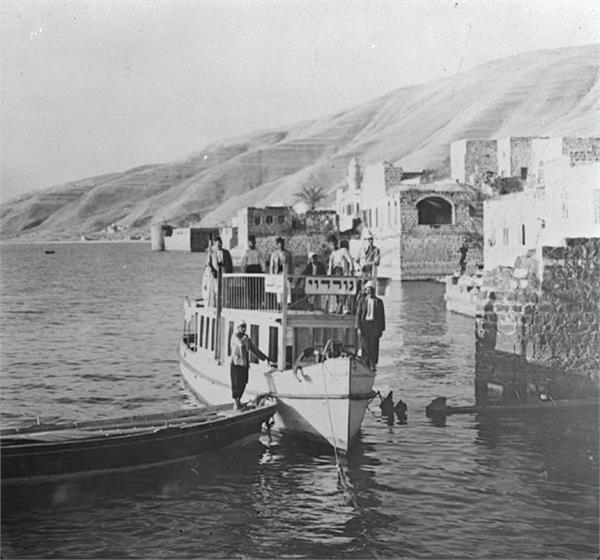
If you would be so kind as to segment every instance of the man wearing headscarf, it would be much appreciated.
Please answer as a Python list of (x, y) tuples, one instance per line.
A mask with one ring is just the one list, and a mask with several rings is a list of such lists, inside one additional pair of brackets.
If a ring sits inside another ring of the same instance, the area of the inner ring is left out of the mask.
[(242, 408), (241, 402), (241, 398), (248, 382), (248, 375), (250, 362), (249, 353), (252, 352), (258, 359), (268, 361), (268, 357), (257, 348), (246, 333), (247, 327), (245, 320), (241, 320), (238, 324), (236, 333), (233, 334), (230, 341), (231, 351), (231, 358), (230, 367), (232, 394), (237, 409)]
[(385, 330), (385, 314), (383, 301), (375, 295), (375, 286), (373, 281), (368, 281), (365, 285), (366, 296), (360, 299), (357, 305), (357, 309), (355, 321), (355, 326), (360, 339), (360, 343), (362, 351), (362, 357), (365, 363), (374, 371), (378, 362), (379, 352), (379, 340), (382, 334)]

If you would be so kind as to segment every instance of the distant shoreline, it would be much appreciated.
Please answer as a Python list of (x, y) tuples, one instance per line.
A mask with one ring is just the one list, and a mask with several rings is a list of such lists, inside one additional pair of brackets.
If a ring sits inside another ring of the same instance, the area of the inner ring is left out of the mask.
[(81, 240), (30, 240), (8, 239), (6, 240), (0, 240), (0, 245), (27, 245), (60, 244), (98, 244), (131, 243), (135, 244), (144, 243), (150, 244), (150, 239), (146, 240), (142, 239), (138, 240), (122, 239), (106, 240), (108, 239), (88, 240), (83, 241)]

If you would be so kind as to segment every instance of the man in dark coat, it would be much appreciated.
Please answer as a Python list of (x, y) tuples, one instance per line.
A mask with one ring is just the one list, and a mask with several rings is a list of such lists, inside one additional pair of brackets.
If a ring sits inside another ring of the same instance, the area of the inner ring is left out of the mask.
[(216, 247), (213, 248), (209, 262), (214, 278), (218, 277), (218, 269), (221, 268), (223, 273), (233, 273), (233, 267), (232, 258), (229, 251), (223, 248), (223, 243), (221, 237), (216, 237)]
[(374, 371), (378, 362), (379, 354), (379, 340), (382, 334), (385, 330), (385, 314), (383, 301), (375, 295), (375, 286), (372, 281), (368, 281), (365, 285), (366, 296), (359, 300), (356, 315), (356, 327), (360, 340), (363, 361)]
[(326, 271), (325, 266), (318, 258), (318, 254), (314, 253), (310, 253), (309, 261), (302, 273), (302, 276), (322, 276), (326, 275)]

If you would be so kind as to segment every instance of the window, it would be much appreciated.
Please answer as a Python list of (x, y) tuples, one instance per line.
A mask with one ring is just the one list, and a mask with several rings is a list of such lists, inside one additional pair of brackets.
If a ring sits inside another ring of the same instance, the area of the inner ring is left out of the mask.
[(356, 214), (358, 214), (360, 210), (360, 206), (359, 203), (356, 203)]
[(563, 190), (561, 194), (561, 217), (566, 220), (569, 216), (568, 207), (568, 195), (566, 190)]
[(215, 319), (211, 319), (211, 351), (214, 351), (215, 347), (215, 328), (216, 324), (215, 323)]
[(509, 229), (508, 227), (504, 227), (503, 230), (503, 243), (504, 245), (508, 245), (509, 243)]
[(387, 225), (390, 226), (392, 225), (391, 208), (391, 202), (388, 201), (387, 210)]
[[(259, 343), (259, 329), (258, 325), (252, 324), (250, 326), (250, 338), (251, 340), (257, 348), (260, 348)], [(258, 364), (259, 360), (251, 351), (250, 356), (250, 362)]]
[(278, 327), (269, 327), (269, 344), (268, 357), (271, 362), (277, 362), (278, 358)]
[(526, 244), (526, 228), (525, 224), (522, 224), (521, 227), (521, 243), (524, 247)]
[(417, 203), (418, 219), (418, 225), (439, 225), (452, 224), (452, 205), (446, 200), (440, 197), (433, 196), (424, 198)]
[(209, 342), (210, 324), (210, 320), (207, 316), (205, 319), (205, 340), (204, 347), (208, 350)]
[(271, 215), (267, 215), (265, 220), (266, 224), (270, 224), (269, 225), (273, 223), (273, 216)]
[(199, 337), (199, 346), (203, 346), (203, 341), (204, 341), (203, 337), (204, 327), (204, 316), (200, 316), (200, 320)]
[(232, 349), (231, 342), (234, 332), (234, 322), (229, 320), (228, 344), (228, 356), (231, 356), (232, 352)]
[(259, 216), (255, 216), (254, 219), (254, 224), (258, 226), (259, 225), (261, 224), (261, 217)]
[(375, 211), (375, 227), (379, 228), (379, 208), (376, 208)]
[(350, 204), (349, 203), (346, 207), (346, 213), (347, 215), (351, 215), (352, 213), (352, 205)]
[(528, 168), (526, 167), (521, 167), (520, 170), (521, 179), (526, 181), (528, 173)]
[(280, 224), (284, 224), (285, 220), (285, 216), (283, 215), (278, 215), (278, 223)]
[(398, 202), (397, 200), (394, 200), (394, 225), (398, 225), (399, 221), (399, 217)]

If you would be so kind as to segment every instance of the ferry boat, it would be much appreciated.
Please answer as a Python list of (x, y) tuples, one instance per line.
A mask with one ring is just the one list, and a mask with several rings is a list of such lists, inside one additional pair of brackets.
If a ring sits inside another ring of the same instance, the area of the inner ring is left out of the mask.
[(230, 361), (230, 341), (241, 318), (246, 321), (249, 335), (254, 344), (264, 352), (275, 367), (256, 360), (250, 364), (249, 379), (244, 396), (252, 398), (266, 394), (277, 400), (274, 430), (328, 443), (343, 452), (347, 451), (360, 429), (369, 400), (373, 395), (374, 371), (363, 362), (357, 351), (354, 311), (360, 278), (337, 276), (294, 276), (232, 273), (219, 275), (214, 290), (203, 290), (204, 297), (194, 300), (186, 299), (184, 305), (184, 327), (179, 346), (180, 368), (184, 380), (199, 399), (210, 405), (231, 402)]

